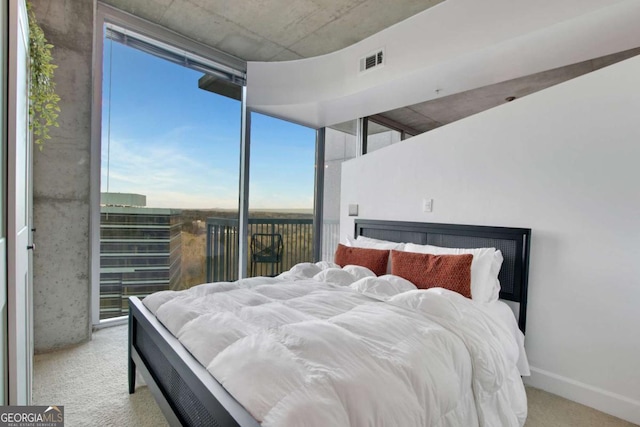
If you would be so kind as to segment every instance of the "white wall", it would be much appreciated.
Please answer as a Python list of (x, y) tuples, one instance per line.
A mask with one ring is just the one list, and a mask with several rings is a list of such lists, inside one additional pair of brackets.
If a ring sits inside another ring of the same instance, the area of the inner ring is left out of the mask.
[[(529, 383), (640, 424), (640, 313), (640, 167), (640, 56), (617, 64), (344, 163), (342, 168), (341, 235), (353, 234), (353, 219), (347, 216), (346, 207), (350, 202), (359, 204), (361, 218), (522, 227), (532, 228), (528, 316), (526, 346), (533, 371)], [(420, 203), (423, 197), (434, 198), (433, 213), (422, 213)]]

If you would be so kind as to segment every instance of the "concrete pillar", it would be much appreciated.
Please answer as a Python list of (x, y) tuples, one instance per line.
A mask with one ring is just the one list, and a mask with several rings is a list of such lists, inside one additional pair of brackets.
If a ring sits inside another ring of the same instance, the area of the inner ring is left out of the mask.
[(32, 6), (49, 42), (54, 45), (54, 61), (58, 66), (54, 77), (61, 100), (60, 127), (51, 129), (52, 139), (46, 142), (43, 150), (34, 152), (34, 218), (36, 247), (33, 270), (34, 336), (36, 352), (47, 351), (87, 341), (91, 338), (90, 269), (90, 246), (89, 237), (90, 201), (89, 196), (90, 178), (92, 72), (92, 53), (94, 2), (90, 0), (31, 0)]

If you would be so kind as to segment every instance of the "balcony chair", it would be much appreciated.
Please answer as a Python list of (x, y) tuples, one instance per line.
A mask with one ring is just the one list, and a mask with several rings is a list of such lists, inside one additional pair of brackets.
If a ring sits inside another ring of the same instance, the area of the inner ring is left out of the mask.
[(277, 233), (270, 234), (266, 233), (254, 233), (251, 237), (250, 247), (251, 253), (251, 266), (250, 277), (253, 277), (258, 263), (265, 264), (271, 264), (271, 277), (279, 274), (282, 266), (283, 242), (282, 235)]

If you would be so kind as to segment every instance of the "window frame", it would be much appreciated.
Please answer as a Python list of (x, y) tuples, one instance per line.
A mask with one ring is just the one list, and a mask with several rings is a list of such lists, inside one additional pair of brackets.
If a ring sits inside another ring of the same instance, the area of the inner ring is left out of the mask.
[[(246, 62), (223, 52), (189, 39), (160, 26), (97, 1), (94, 27), (93, 54), (93, 73), (91, 133), (90, 218), (90, 269), (91, 297), (90, 304), (93, 328), (99, 328), (127, 323), (128, 316), (100, 320), (100, 225), (101, 221), (100, 198), (102, 119), (102, 96), (104, 33), (105, 25), (110, 24), (145, 37), (144, 41), (154, 40), (161, 45), (168, 45), (204, 59), (209, 63), (214, 62), (243, 74), (245, 84), (241, 86), (241, 114), (239, 176), (239, 256), (239, 277), (245, 277), (247, 273), (247, 241), (246, 236), (248, 228), (250, 151), (251, 115), (254, 111), (247, 106)], [(324, 128), (316, 130), (316, 158), (314, 193), (314, 224), (322, 225), (323, 169), (317, 165), (324, 165)], [(314, 234), (314, 257), (319, 261), (322, 233)], [(308, 125), (292, 120), (284, 119), (292, 123), (308, 127)]]
[[(247, 66), (246, 62), (218, 50), (193, 41), (158, 25), (132, 15), (97, 1), (94, 27), (93, 54), (93, 95), (91, 124), (90, 205), (90, 274), (91, 292), (90, 303), (92, 323), (96, 328), (126, 323), (126, 316), (100, 320), (100, 193), (102, 129), (102, 103), (103, 57), (105, 26), (109, 24), (128, 30), (142, 36), (147, 40), (157, 41), (159, 45), (169, 46), (181, 51), (188, 55), (202, 58), (208, 63), (218, 63), (227, 70), (236, 70), (241, 79), (246, 80), (246, 74)], [(240, 100), (244, 110), (246, 103), (246, 97)], [(244, 88), (246, 93), (246, 84)]]
[(378, 114), (362, 118), (362, 143), (361, 141), (362, 149), (362, 155), (369, 153), (368, 146), (368, 124), (371, 122), (389, 129), (400, 133), (400, 142), (417, 135), (421, 133), (416, 130), (408, 127)]

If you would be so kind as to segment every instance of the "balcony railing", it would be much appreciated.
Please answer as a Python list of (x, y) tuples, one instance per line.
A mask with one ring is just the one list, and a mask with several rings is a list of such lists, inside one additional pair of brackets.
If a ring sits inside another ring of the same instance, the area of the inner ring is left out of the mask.
[[(267, 263), (257, 263), (253, 272), (252, 276), (271, 276), (287, 270), (297, 263), (313, 261), (313, 219), (308, 219), (251, 218), (248, 221), (248, 246), (252, 235), (258, 233), (281, 234), (283, 241), (282, 263), (278, 265)], [(206, 245), (207, 257), (207, 282), (226, 281), (233, 281), (238, 279), (238, 262), (239, 258), (238, 241), (238, 219), (208, 218), (206, 223), (207, 227)], [(251, 254), (248, 250), (247, 266), (251, 266)]]
[[(282, 265), (278, 266), (269, 264), (257, 264), (252, 276), (271, 276), (287, 270), (297, 263), (313, 261), (313, 219), (293, 219), (249, 218), (248, 246), (253, 233), (278, 233), (282, 235), (284, 244)], [(206, 224), (207, 231), (206, 238), (206, 274), (207, 282), (224, 281), (233, 281), (238, 279), (238, 219), (208, 218)], [(339, 220), (324, 220), (323, 225), (321, 255), (321, 260), (332, 261), (339, 239)], [(251, 266), (251, 254), (248, 250), (247, 266)]]

